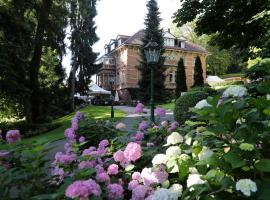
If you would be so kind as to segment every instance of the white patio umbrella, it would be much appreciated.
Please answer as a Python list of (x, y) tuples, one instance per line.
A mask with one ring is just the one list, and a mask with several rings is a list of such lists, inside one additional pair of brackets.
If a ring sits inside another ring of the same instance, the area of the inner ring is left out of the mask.
[(111, 93), (111, 92), (104, 89), (98, 86), (97, 84), (93, 83), (92, 84), (91, 83), (89, 87), (90, 91), (90, 94), (93, 94), (91, 95), (96, 94), (106, 94), (110, 95)]
[(115, 97), (114, 101), (117, 102), (119, 101), (119, 96), (117, 90), (115, 93)]

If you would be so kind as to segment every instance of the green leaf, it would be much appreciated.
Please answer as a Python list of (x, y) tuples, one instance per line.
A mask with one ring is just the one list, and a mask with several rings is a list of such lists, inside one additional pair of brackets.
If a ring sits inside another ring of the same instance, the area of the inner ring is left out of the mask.
[(224, 157), (225, 161), (230, 163), (231, 164), (233, 169), (236, 168), (238, 168), (244, 166), (246, 163), (239, 155), (233, 152), (230, 152), (224, 155)]
[(263, 172), (270, 172), (270, 159), (265, 159), (263, 160), (258, 161), (260, 162), (255, 163), (255, 168), (260, 171)]

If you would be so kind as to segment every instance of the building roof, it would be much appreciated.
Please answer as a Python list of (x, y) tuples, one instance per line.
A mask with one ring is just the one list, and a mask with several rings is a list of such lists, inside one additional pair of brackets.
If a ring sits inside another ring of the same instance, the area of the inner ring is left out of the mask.
[[(185, 41), (185, 48), (182, 48), (178, 46), (165, 46), (165, 48), (170, 49), (176, 49), (188, 51), (204, 53), (208, 53), (205, 48), (202, 47), (198, 45), (188, 41)], [(140, 30), (126, 40), (123, 44), (130, 44), (137, 45), (141, 45), (143, 44), (142, 39), (144, 35), (144, 29)], [(173, 38), (173, 35), (168, 32), (165, 32), (164, 37), (169, 36), (171, 36), (168, 38)], [(183, 39), (180, 39), (178, 40), (183, 41)], [(176, 37), (175, 39), (177, 39)]]

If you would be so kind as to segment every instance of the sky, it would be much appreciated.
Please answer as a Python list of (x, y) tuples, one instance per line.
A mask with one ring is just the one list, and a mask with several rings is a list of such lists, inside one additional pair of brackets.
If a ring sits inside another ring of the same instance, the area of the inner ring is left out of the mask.
[[(101, 0), (97, 2), (97, 11), (98, 13), (95, 19), (96, 25), (97, 27), (96, 32), (99, 38), (100, 38), (98, 42), (93, 45), (93, 50), (101, 55), (105, 54), (104, 53), (104, 45), (109, 43), (110, 39), (115, 39), (118, 34), (127, 35), (131, 36), (139, 30), (144, 28), (144, 19), (147, 11), (146, 6), (147, 0)], [(161, 28), (168, 29), (172, 21), (171, 18), (180, 6), (180, 0), (157, 0), (160, 13), (161, 11), (160, 17), (163, 19), (161, 23)], [(68, 73), (70, 69), (70, 51), (64, 58), (63, 65)], [(66, 41), (67, 45), (70, 42)]]

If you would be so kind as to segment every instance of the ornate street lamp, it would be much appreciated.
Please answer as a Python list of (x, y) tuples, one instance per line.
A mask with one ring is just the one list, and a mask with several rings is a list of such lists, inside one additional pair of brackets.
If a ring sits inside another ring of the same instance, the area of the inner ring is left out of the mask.
[(113, 120), (114, 116), (114, 99), (113, 90), (113, 86), (115, 82), (115, 81), (114, 77), (110, 77), (109, 81), (111, 88), (111, 97), (112, 101), (111, 106), (111, 117)]
[(146, 57), (147, 63), (150, 67), (151, 71), (150, 88), (150, 98), (151, 114), (150, 118), (151, 122), (155, 123), (154, 114), (154, 64), (158, 63), (160, 55), (161, 50), (160, 50), (159, 46), (156, 42), (150, 41), (144, 48), (144, 52)]

